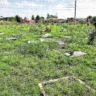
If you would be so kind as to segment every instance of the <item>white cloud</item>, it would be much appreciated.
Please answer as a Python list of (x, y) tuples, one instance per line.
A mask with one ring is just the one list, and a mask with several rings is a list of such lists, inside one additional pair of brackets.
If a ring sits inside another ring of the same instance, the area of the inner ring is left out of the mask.
[(15, 2), (14, 5), (16, 5), (18, 7), (42, 7), (44, 6), (40, 4), (36, 4), (35, 2), (23, 1), (24, 2), (19, 3), (21, 2)]
[[(95, 13), (96, 5), (96, 0), (77, 0), (77, 19), (79, 17), (83, 18), (81, 17), (85, 17), (85, 18), (90, 15), (95, 16), (96, 16), (96, 11)], [(64, 3), (66, 4), (62, 4), (62, 3), (55, 6), (55, 11), (58, 15), (59, 18), (65, 18), (70, 17), (74, 17), (74, 4), (73, 6), (74, 2), (74, 1), (71, 2), (72, 6), (69, 5), (71, 4)]]
[(90, 15), (95, 16), (96, 14), (95, 10), (96, 8), (96, 0), (78, 0), (77, 5), (77, 17), (86, 17)]
[(63, 4), (58, 4), (57, 6), (56, 4), (56, 9), (61, 9), (65, 7)]
[(72, 8), (69, 8), (69, 5), (68, 7), (66, 3), (63, 4), (60, 4), (56, 5), (54, 11), (55, 9), (55, 13), (57, 13), (58, 17), (61, 18), (73, 17), (73, 13), (74, 15), (73, 10)]
[(0, 5), (9, 5), (11, 3), (7, 0), (0, 0)]
[[(3, 6), (5, 6), (5, 9), (0, 9), (1, 10), (0, 13), (1, 15), (8, 16), (17, 14), (21, 16), (31, 17), (31, 15), (36, 15), (38, 14), (42, 16), (44, 15), (45, 17), (47, 13), (55, 15), (57, 12), (58, 17), (61, 18), (74, 17), (74, 8), (73, 8), (69, 8), (73, 6), (74, 7), (74, 5), (71, 6), (70, 4), (74, 4), (74, 0), (71, 1), (73, 2), (65, 3), (58, 3), (56, 6), (55, 2), (53, 6), (51, 3), (49, 7), (48, 4), (46, 7), (42, 2), (41, 4), (33, 2), (30, 0), (29, 1), (27, 0), (26, 1), (14, 2), (13, 3), (8, 1), (9, 0), (0, 0), (0, 4)], [(96, 0), (77, 0), (77, 17), (87, 17), (88, 15), (92, 15), (92, 16), (96, 15), (95, 8), (96, 10)], [(45, 3), (52, 2), (50, 3), (57, 1), (55, 0), (46, 0), (49, 1)], [(10, 8), (10, 9), (7, 9), (6, 5), (11, 7)], [(22, 10), (23, 11), (19, 11), (21, 10), (21, 8)], [(34, 9), (37, 11), (32, 10)], [(14, 9), (11, 9), (12, 7)], [(19, 9), (20, 9), (20, 10), (16, 10)], [(25, 9), (26, 7), (26, 11)], [(23, 9), (24, 8), (24, 11)], [(11, 14), (8, 14), (9, 13)]]
[(57, 0), (47, 0), (47, 1), (52, 3), (56, 1)]

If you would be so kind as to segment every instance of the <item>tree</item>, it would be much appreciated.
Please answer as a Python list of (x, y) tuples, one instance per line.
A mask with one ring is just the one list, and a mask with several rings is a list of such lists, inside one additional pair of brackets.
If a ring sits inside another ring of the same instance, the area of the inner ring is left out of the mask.
[(0, 17), (4, 17), (2, 16), (0, 16)]
[[(50, 20), (51, 19), (52, 20), (56, 20), (57, 18), (57, 16), (55, 15), (49, 15), (49, 12), (47, 15), (47, 19)], [(49, 20), (49, 22), (50, 22), (50, 21)]]
[(18, 23), (20, 23), (22, 18), (20, 16), (16, 15), (15, 18)]
[(36, 17), (36, 23), (38, 23), (40, 19), (40, 16), (38, 14)]
[(50, 16), (48, 12), (47, 17), (48, 20)]
[(45, 18), (44, 17), (40, 17), (39, 23), (40, 22), (41, 23), (45, 23)]
[(35, 20), (35, 18), (33, 14), (31, 20)]
[(28, 20), (27, 17), (24, 17), (24, 20)]

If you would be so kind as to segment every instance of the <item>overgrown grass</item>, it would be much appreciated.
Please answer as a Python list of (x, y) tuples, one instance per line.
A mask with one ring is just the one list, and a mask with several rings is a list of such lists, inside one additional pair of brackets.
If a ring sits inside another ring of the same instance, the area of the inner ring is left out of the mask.
[[(47, 25), (38, 26), (39, 25), (25, 25), (21, 24), (23, 25), (2, 25), (1, 24), (0, 29), (4, 34), (5, 35), (0, 35), (0, 38), (4, 38), (0, 40), (0, 96), (42, 96), (42, 93), (37, 84), (45, 80), (60, 78), (60, 77), (73, 76), (80, 79), (90, 86), (92, 88), (96, 90), (96, 47), (92, 45), (87, 45), (88, 37), (88, 32), (85, 31), (92, 27), (91, 26), (81, 25), (68, 25), (64, 24), (60, 25), (48, 25), (52, 28), (52, 32), (50, 34), (53, 36), (50, 38), (43, 38), (40, 32), (41, 30), (45, 29)], [(73, 82), (71, 85), (66, 83), (67, 84), (66, 88), (67, 89), (62, 91), (66, 93), (66, 96), (70, 95), (71, 93), (71, 96), (77, 96), (79, 93), (79, 96), (83, 96), (83, 92), (85, 94), (87, 92), (82, 86), (78, 84)], [(57, 87), (56, 91), (55, 89), (51, 87), (45, 88), (47, 93), (49, 89), (52, 94), (51, 96), (62, 96), (61, 92), (63, 88), (62, 84), (57, 84), (61, 89)], [(66, 52), (70, 52), (73, 51), (82, 51), (88, 54), (82, 57), (76, 57), (70, 58), (66, 56), (65, 55)], [(59, 45), (57, 41), (62, 41), (68, 44), (67, 46), (63, 46)], [(16, 37), (19, 39), (15, 40), (10, 40), (8, 41), (5, 39), (10, 37)], [(48, 41), (42, 42), (37, 38), (42, 38)], [(34, 43), (28, 44), (29, 39), (30, 41), (34, 39)], [(65, 38), (62, 36), (71, 36), (71, 38)], [(65, 31), (61, 32), (62, 27), (66, 29)], [(70, 93), (70, 90), (73, 90), (73, 94), (72, 92)], [(75, 89), (74, 90), (73, 86), (77, 88)], [(43, 35), (47, 33), (43, 32)], [(80, 90), (77, 92), (77, 89)], [(89, 93), (88, 95), (85, 96), (89, 96)]]

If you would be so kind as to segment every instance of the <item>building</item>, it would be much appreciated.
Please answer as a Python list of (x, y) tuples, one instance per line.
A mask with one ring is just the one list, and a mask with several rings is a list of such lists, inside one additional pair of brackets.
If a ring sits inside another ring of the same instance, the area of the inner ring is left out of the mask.
[(26, 20), (23, 19), (22, 18), (21, 23), (28, 24), (33, 24), (37, 22), (34, 20)]

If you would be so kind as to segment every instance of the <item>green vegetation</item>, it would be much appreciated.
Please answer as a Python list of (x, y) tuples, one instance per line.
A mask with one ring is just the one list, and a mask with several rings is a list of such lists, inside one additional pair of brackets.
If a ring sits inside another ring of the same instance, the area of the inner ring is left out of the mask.
[(56, 96), (54, 95), (59, 96), (89, 96), (87, 95), (91, 96), (95, 96), (94, 92), (90, 89), (89, 89), (84, 85), (72, 78), (68, 78), (70, 79), (64, 79), (60, 80), (57, 82), (46, 84), (44, 86), (45, 90), (47, 90), (46, 94), (48, 94), (48, 96)]
[[(46, 25), (38, 25), (40, 24), (34, 25), (23, 25), (25, 24), (17, 25), (13, 25), (9, 24), (11, 25), (0, 25), (0, 32), (3, 32), (4, 34), (0, 36), (0, 88), (0, 96), (42, 96), (42, 93), (38, 85), (38, 83), (39, 83), (45, 80), (46, 81), (51, 79), (55, 79), (64, 77), (69, 76), (73, 76), (83, 81), (93, 89), (96, 90), (96, 49), (95, 45), (87, 45), (89, 32), (87, 31), (93, 26), (87, 26), (83, 24), (71, 25), (64, 24), (56, 25), (57, 24), (51, 25), (52, 24)], [(60, 82), (55, 83), (51, 85), (50, 84), (45, 86), (45, 91), (50, 94), (53, 94), (49, 96), (96, 96), (96, 94), (94, 94), (83, 86), (77, 82), (72, 82), (68, 83), (68, 81), (62, 81), (60, 84)], [(71, 58), (67, 56), (65, 56), (65, 53), (68, 53), (73, 51), (81, 51), (87, 53), (87, 55), (79, 57), (73, 57)], [(46, 27), (50, 27), (51, 28), (51, 32), (49, 33), (53, 36), (47, 38), (42, 36), (43, 35), (47, 33), (50, 34), (47, 32), (43, 31), (44, 29), (45, 31)], [(67, 43), (67, 46), (63, 45), (63, 46), (58, 44), (58, 41), (61, 41)], [(6, 40), (6, 38), (11, 38), (9, 37), (14, 37), (19, 38), (16, 40)], [(71, 38), (66, 38), (63, 36), (71, 36)], [(44, 43), (43, 40), (41, 43), (40, 38), (44, 39)], [(62, 92), (65, 94), (67, 95), (62, 95)], [(62, 86), (65, 84), (67, 86)], [(56, 83), (56, 86), (54, 84)], [(61, 29), (63, 28), (64, 30)], [(88, 94), (90, 93), (91, 95)]]

